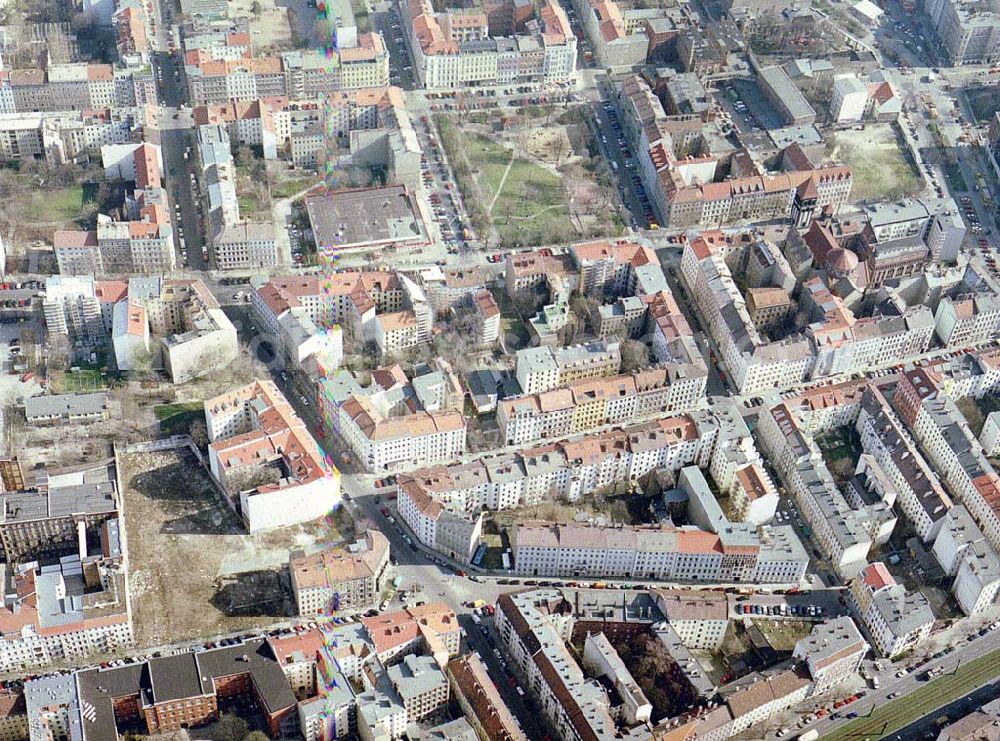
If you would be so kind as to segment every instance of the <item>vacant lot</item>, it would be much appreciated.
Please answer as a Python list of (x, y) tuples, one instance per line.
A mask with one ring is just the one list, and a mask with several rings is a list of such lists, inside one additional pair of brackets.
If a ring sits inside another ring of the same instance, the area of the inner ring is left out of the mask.
[(875, 201), (896, 199), (918, 192), (921, 187), (921, 178), (907, 158), (897, 139), (896, 132), (890, 124), (870, 124), (862, 131), (850, 130), (837, 132), (832, 138), (831, 159), (849, 165), (853, 171), (852, 200), (866, 200)]
[(753, 622), (765, 637), (772, 648), (778, 651), (792, 651), (797, 641), (809, 635), (813, 626), (811, 622), (794, 620), (754, 620)]
[(237, 517), (216, 493), (206, 473), (188, 450), (123, 455), (121, 459), (130, 569), (130, 582), (136, 637), (139, 646), (152, 646), (177, 639), (200, 638), (261, 626), (291, 614), (291, 596), (285, 568), (291, 548), (313, 549), (317, 544), (341, 542), (341, 529), (351, 536), (349, 520), (338, 514), (335, 519), (254, 535), (246, 533)]

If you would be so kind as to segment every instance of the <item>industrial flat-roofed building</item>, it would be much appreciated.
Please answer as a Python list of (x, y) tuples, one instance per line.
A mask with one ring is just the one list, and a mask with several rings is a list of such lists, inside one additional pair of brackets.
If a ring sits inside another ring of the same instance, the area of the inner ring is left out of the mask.
[(392, 247), (415, 247), (429, 242), (428, 231), (411, 192), (403, 184), (385, 187), (341, 190), (306, 197), (306, 206), (317, 247), (321, 251), (356, 251)]

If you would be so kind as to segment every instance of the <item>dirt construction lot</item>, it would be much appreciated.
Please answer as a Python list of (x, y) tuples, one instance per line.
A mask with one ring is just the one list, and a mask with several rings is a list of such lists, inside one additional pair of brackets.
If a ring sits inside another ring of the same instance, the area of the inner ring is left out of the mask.
[(335, 524), (323, 521), (261, 534), (247, 535), (237, 517), (220, 498), (207, 475), (189, 450), (122, 455), (121, 460), (134, 625), (137, 643), (147, 648), (182, 639), (205, 638), (271, 624), (293, 613), (286, 567), (290, 548), (314, 549), (319, 543), (343, 541)]
[(851, 166), (854, 176), (851, 199), (879, 201), (896, 199), (917, 193), (922, 186), (921, 178), (907, 158), (892, 126), (888, 124), (868, 124), (863, 131), (849, 130), (837, 132), (832, 140), (833, 144), (829, 159)]

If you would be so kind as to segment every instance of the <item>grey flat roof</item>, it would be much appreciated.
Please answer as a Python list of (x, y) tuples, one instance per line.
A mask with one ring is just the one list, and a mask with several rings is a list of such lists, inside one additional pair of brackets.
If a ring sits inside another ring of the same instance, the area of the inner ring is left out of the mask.
[(411, 196), (403, 185), (380, 188), (357, 189), (334, 191), (306, 197), (306, 206), (317, 247), (322, 250), (354, 248), (399, 242), (427, 241), (426, 231)]
[(812, 117), (816, 115), (815, 111), (792, 81), (786, 72), (780, 66), (772, 66), (760, 69), (760, 76), (762, 80), (777, 96), (793, 118)]
[(102, 414), (107, 406), (107, 393), (92, 393), (90, 394), (77, 394), (43, 395), (25, 398), (25, 411), (26, 417), (29, 421), (41, 418), (82, 416), (97, 415)]

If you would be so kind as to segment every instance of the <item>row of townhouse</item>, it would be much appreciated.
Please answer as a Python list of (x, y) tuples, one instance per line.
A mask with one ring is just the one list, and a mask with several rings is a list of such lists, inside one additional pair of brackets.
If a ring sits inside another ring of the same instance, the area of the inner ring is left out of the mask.
[(556, 0), (547, 0), (538, 10), (538, 18), (518, 25), (514, 35), (499, 35), (495, 23), (491, 28), (490, 15), (484, 12), (451, 9), (439, 14), (428, 0), (409, 0), (401, 6), (408, 44), (413, 55), (415, 71), (422, 86), (429, 89), (453, 88), (483, 85), (505, 85), (529, 83), (553, 83), (571, 81), (575, 75), (577, 43), (566, 14)]
[(251, 49), (242, 47), (240, 54), (224, 53), (214, 47), (190, 49), (184, 54), (185, 72), (191, 103), (196, 106), (226, 104), (230, 101), (252, 101), (262, 99), (284, 98), (294, 100), (314, 100), (346, 90), (384, 87), (389, 85), (389, 56), (381, 36), (370, 32), (359, 37), (357, 47), (339, 49), (330, 56), (320, 51), (310, 50), (286, 52), (274, 57), (255, 57)]
[(694, 527), (677, 528), (671, 525), (629, 527), (625, 526), (606, 527), (573, 523), (552, 523), (527, 521), (514, 526), (510, 535), (516, 574), (530, 577), (623, 578), (712, 583), (799, 584), (808, 565), (808, 556), (790, 527), (766, 527), (758, 534), (749, 528), (739, 538)]
[(605, 377), (618, 373), (621, 365), (620, 344), (616, 342), (594, 341), (566, 347), (541, 346), (519, 350), (515, 353), (515, 376), (524, 394), (537, 394), (564, 386), (577, 379)]
[[(846, 617), (815, 625), (809, 635), (796, 643), (791, 659), (764, 673), (753, 673), (720, 689), (710, 687), (707, 707), (681, 715), (661, 719), (654, 725), (644, 716), (631, 719), (623, 730), (613, 716), (612, 701), (600, 684), (588, 680), (565, 644), (589, 625), (585, 615), (574, 615), (574, 605), (558, 590), (545, 589), (504, 595), (497, 601), (496, 624), (500, 644), (510, 660), (515, 673), (539, 707), (560, 740), (589, 739), (608, 741), (625, 737), (639, 741), (677, 737), (720, 741), (741, 733), (772, 716), (833, 687), (855, 674), (869, 647), (852, 620)], [(648, 627), (660, 641), (667, 635), (679, 635), (668, 629), (674, 622), (670, 617)], [(608, 633), (633, 622), (622, 615), (600, 621), (600, 628)], [(610, 643), (603, 644), (601, 665), (620, 666), (620, 657)], [(584, 654), (584, 662), (593, 666), (593, 647)], [(630, 679), (628, 672), (619, 670), (614, 676), (619, 681)], [(711, 621), (710, 612), (702, 622)]]
[[(712, 411), (698, 411), (577, 438), (524, 448), (514, 453), (492, 456), (467, 463), (418, 469), (400, 477), (399, 482), (410, 481), (455, 512), (472, 513), (485, 509), (493, 511), (532, 505), (556, 498), (574, 501), (588, 491), (634, 481), (658, 469), (676, 472), (691, 464), (709, 470), (719, 489), (736, 498), (749, 500), (736, 511), (755, 526), (772, 519), (777, 495), (745, 422), (735, 406)], [(752, 490), (740, 493), (747, 477), (760, 479), (751, 483)]]
[(891, 481), (892, 488), (890, 505), (895, 502), (922, 540), (927, 544), (935, 539), (954, 504), (904, 428), (881, 391), (875, 385), (868, 385), (864, 392), (856, 427), (860, 437), (862, 450), (870, 456)]
[(141, 191), (135, 201), (139, 211), (130, 220), (117, 221), (106, 215), (99, 215), (95, 231), (55, 231), (53, 244), (60, 275), (103, 275), (125, 273), (164, 273), (172, 271), (176, 265), (172, 226), (161, 189)]
[(1000, 547), (1000, 478), (953, 400), (938, 392), (934, 377), (922, 368), (918, 367), (901, 372), (893, 402), (897, 411), (919, 442), (924, 452), (940, 474), (943, 481), (954, 497), (964, 505), (994, 548)]
[(721, 356), (737, 388), (746, 395), (798, 385), (810, 379), (893, 365), (901, 358), (925, 352), (934, 332), (934, 319), (929, 309), (922, 305), (909, 308), (898, 316), (882, 316), (857, 319), (838, 297), (834, 296), (818, 276), (803, 284), (802, 304), (819, 319), (809, 325), (805, 336), (767, 343), (753, 323), (745, 301), (733, 278), (730, 266), (749, 243), (747, 239), (710, 231), (688, 240), (681, 259), (682, 280), (720, 349)]
[(395, 86), (336, 91), (323, 94), (317, 99), (289, 101), (286, 97), (244, 101), (230, 100), (223, 103), (196, 106), (192, 114), (197, 125), (224, 124), (232, 141), (262, 147), (265, 159), (275, 159), (286, 152), (295, 166), (316, 167), (331, 149), (349, 150), (359, 163), (387, 166), (391, 180), (404, 182), (414, 188), (418, 186), (420, 147), (416, 141), (401, 90)]
[(45, 68), (0, 70), (0, 114), (67, 111), (91, 111), (112, 108), (132, 108), (157, 102), (155, 80), (151, 67), (145, 66), (136, 68), (116, 67), (112, 65), (80, 62), (67, 64), (50, 64)]
[(506, 444), (523, 446), (541, 440), (576, 434), (604, 426), (695, 408), (704, 398), (706, 375), (690, 376), (672, 373), (670, 367), (656, 367), (633, 373), (606, 377), (582, 378), (570, 382), (567, 386), (529, 395), (504, 399), (497, 405), (497, 422)]

